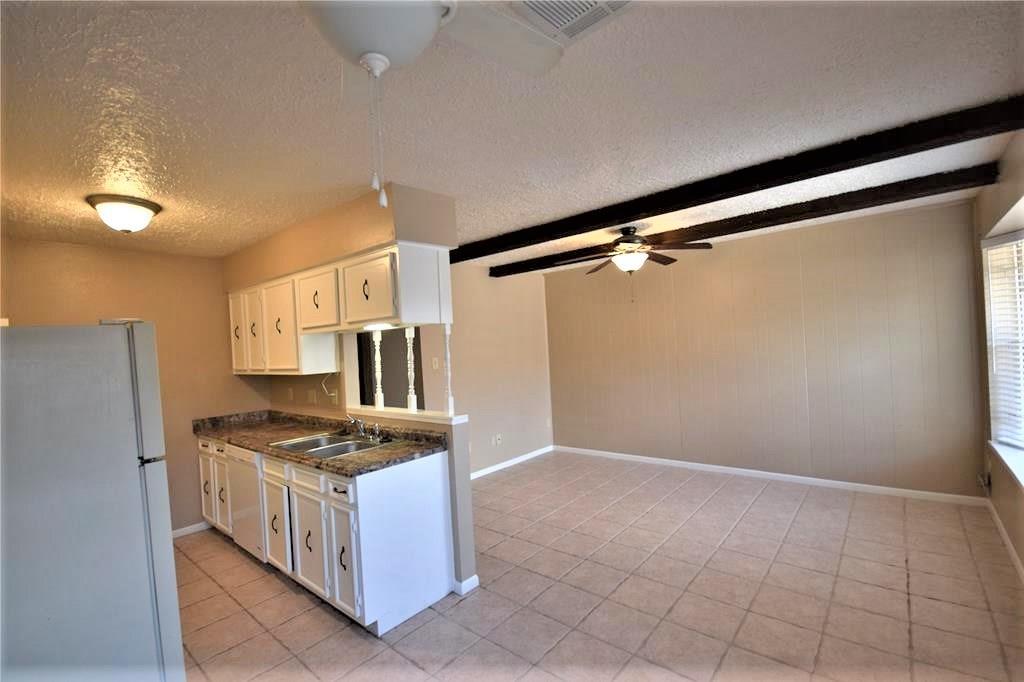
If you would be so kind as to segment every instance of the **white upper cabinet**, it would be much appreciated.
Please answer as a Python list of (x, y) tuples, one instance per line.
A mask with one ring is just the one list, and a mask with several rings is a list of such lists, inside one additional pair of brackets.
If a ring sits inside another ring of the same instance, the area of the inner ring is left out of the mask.
[(345, 297), (345, 321), (350, 324), (355, 324), (394, 318), (398, 314), (395, 293), (395, 255), (389, 251), (364, 260), (343, 266), (343, 274)]
[(248, 370), (263, 370), (266, 365), (264, 350), (264, 334), (262, 308), (262, 302), (259, 290), (251, 290), (242, 293), (244, 306), (246, 330), (243, 335), (246, 340), (246, 353), (248, 360)]
[(264, 284), (261, 288), (230, 294), (229, 299), (232, 321), (232, 344), (238, 316), (242, 316), (240, 349), (233, 345), (233, 368), (236, 373), (293, 374), (321, 374), (339, 371), (337, 332), (300, 334), (298, 326), (296, 286), (296, 278), (288, 278)]
[(316, 271), (297, 277), (299, 292), (299, 314), (301, 330), (315, 330), (319, 328), (336, 326), (340, 324), (338, 273), (337, 267), (332, 267), (326, 270)]
[(264, 328), (266, 330), (267, 370), (298, 370), (298, 342), (295, 309), (295, 293), (293, 280), (286, 280), (263, 288), (264, 312)]
[(246, 333), (245, 314), (243, 296), (239, 293), (229, 295), (229, 306), (230, 334), (232, 353), (232, 367), (236, 372), (248, 369), (246, 354)]
[(400, 326), (448, 323), (452, 322), (450, 279), (450, 268), (447, 248), (421, 244), (400, 243), (371, 254), (342, 263), (345, 310), (345, 329), (361, 329), (369, 324), (383, 323)]
[(361, 330), (371, 324), (410, 326), (452, 323), (450, 269), (447, 247), (399, 242), (326, 266), (322, 266), (229, 295), (232, 353), (234, 373), (296, 374), (321, 374), (339, 371), (338, 332)]

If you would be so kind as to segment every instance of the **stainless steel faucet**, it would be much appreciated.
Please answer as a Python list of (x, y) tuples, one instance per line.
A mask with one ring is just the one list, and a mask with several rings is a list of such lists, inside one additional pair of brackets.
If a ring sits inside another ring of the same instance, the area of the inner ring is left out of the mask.
[(352, 416), (349, 416), (347, 421), (357, 429), (357, 434), (361, 437), (366, 437), (365, 422)]

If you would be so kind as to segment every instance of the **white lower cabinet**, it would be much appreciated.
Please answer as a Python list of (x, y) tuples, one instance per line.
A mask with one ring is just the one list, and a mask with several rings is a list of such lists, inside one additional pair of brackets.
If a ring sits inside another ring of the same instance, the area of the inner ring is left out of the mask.
[(213, 483), (210, 489), (215, 490), (214, 509), (215, 509), (214, 526), (230, 536), (232, 529), (230, 507), (230, 493), (228, 471), (228, 466), (226, 458), (214, 456), (213, 461)]
[(232, 536), (231, 485), (227, 455), (252, 462), (261, 469), (261, 477), (243, 476), (237, 480), (238, 533), (244, 535), (251, 518), (242, 518), (259, 506), (257, 533), (265, 548), (265, 560), (379, 636), (445, 597), (455, 586), (447, 453), (443, 452), (351, 478), (343, 478), (217, 442), (199, 438), (199, 457), (204, 517), (219, 530)]
[(212, 525), (216, 525), (215, 494), (213, 468), (213, 459), (211, 455), (200, 450), (199, 459), (201, 493), (202, 515), (205, 521)]
[(312, 591), (323, 597), (328, 597), (328, 572), (325, 549), (327, 540), (326, 525), (326, 502), (317, 496), (293, 486), (290, 491), (292, 507), (293, 535), (295, 549), (294, 560), (294, 577)]
[(288, 487), (282, 482), (269, 478), (263, 478), (264, 511), (264, 525), (267, 537), (265, 545), (267, 549), (267, 561), (284, 572), (292, 573), (292, 551), (289, 494)]
[(355, 515), (353, 511), (332, 502), (329, 508), (332, 556), (332, 587), (329, 599), (339, 608), (358, 620), (362, 614), (358, 575), (358, 553), (357, 549)]

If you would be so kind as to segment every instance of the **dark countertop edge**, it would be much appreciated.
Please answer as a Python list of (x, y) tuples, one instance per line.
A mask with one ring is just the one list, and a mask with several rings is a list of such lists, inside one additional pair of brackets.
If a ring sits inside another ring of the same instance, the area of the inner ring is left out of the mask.
[(308, 428), (312, 433), (323, 429), (347, 430), (348, 423), (340, 420), (266, 410), (193, 420), (193, 435), (219, 441), (285, 461), (329, 474), (350, 478), (442, 452), (447, 451), (447, 438), (445, 432), (417, 431), (388, 427), (382, 430), (394, 439), (374, 448), (334, 461), (308, 457), (272, 446), (244, 435), (246, 425), (258, 426), (276, 423), (285, 428), (292, 426), (297, 429)]

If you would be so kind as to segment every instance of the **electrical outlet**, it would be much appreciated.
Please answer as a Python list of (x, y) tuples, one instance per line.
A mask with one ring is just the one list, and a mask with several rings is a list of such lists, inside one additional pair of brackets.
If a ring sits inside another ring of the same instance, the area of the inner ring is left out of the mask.
[(315, 405), (317, 401), (317, 394), (315, 390), (309, 389), (306, 393), (306, 401), (308, 404)]
[(495, 445), (498, 446), (502, 445), (502, 435), (503, 434), (499, 433), (495, 435)]

